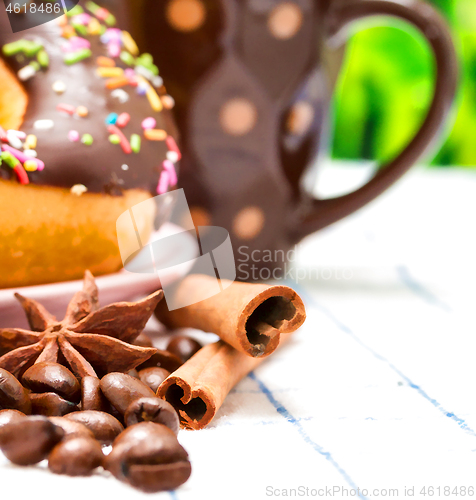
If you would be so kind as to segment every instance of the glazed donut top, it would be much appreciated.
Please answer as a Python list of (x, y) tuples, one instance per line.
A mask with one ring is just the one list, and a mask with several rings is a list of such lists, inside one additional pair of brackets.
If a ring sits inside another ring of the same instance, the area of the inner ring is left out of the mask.
[[(66, 188), (79, 195), (86, 191), (119, 195), (126, 189), (138, 188), (161, 194), (176, 184), (175, 164), (181, 157), (175, 140), (176, 130), (169, 110), (173, 107), (173, 100), (167, 93), (150, 54), (140, 55), (137, 46), (129, 33), (115, 28), (115, 18), (111, 13), (93, 2), (81, 2), (66, 15), (38, 27), (12, 34), (5, 11), (0, 8), (0, 49), (5, 62), (23, 84), (28, 97), (26, 114), (20, 131), (0, 129), (1, 163), (0, 178), (17, 180), (23, 184), (29, 183)], [(23, 13), (17, 16), (29, 16)]]

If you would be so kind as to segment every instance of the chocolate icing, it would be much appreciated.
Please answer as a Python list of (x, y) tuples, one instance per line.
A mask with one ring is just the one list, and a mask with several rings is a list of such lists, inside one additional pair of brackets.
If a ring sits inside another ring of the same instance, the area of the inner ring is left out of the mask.
[[(40, 71), (32, 78), (24, 83), (24, 87), (30, 98), (24, 122), (20, 128), (24, 133), (37, 135), (38, 141), (37, 150), (38, 156), (45, 164), (45, 170), (27, 173), (31, 183), (35, 184), (69, 188), (77, 184), (84, 184), (89, 191), (119, 194), (122, 189), (140, 188), (156, 194), (157, 184), (168, 149), (164, 141), (149, 141), (144, 138), (141, 123), (146, 117), (154, 117), (157, 121), (157, 128), (165, 130), (170, 135), (176, 137), (176, 129), (170, 112), (165, 109), (160, 112), (154, 112), (146, 96), (137, 94), (135, 87), (127, 86), (122, 88), (129, 96), (129, 100), (124, 104), (111, 95), (111, 90), (105, 88), (105, 80), (96, 74), (98, 56), (107, 56), (107, 46), (102, 43), (97, 35), (83, 36), (91, 42), (92, 57), (68, 67), (63, 61), (65, 53), (60, 46), (68, 41), (61, 36), (61, 28), (56, 21), (15, 34), (11, 34), (5, 9), (1, 3), (0, 14), (0, 46), (21, 39), (38, 41), (43, 45), (50, 58), (49, 68)], [(125, 154), (119, 145), (111, 145), (105, 119), (111, 113), (126, 113), (130, 113), (131, 121), (122, 131), (128, 139), (134, 132), (142, 137), (142, 145), (140, 153)], [(85, 106), (90, 112), (86, 118), (71, 116), (57, 110), (57, 105), (62, 103), (75, 106)], [(87, 133), (93, 135), (94, 143), (90, 146), (68, 140), (69, 130), (77, 130), (81, 136)], [(15, 73), (30, 61), (26, 57), (22, 61), (13, 56), (3, 58)], [(33, 127), (35, 120), (49, 119), (54, 121), (54, 128), (47, 131), (37, 130)], [(66, 84), (66, 91), (59, 96), (52, 89), (53, 83), (59, 80)], [(116, 58), (116, 65), (124, 69), (128, 67)], [(123, 170), (122, 165), (128, 165), (128, 170)]]

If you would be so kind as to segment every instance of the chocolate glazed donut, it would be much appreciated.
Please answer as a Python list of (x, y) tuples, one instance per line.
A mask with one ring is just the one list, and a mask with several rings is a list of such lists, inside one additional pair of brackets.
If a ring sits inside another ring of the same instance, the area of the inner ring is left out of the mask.
[[(12, 35), (5, 9), (0, 6), (0, 130), (1, 161), (0, 170), (0, 209), (2, 214), (0, 232), (0, 288), (44, 283), (79, 278), (87, 267), (96, 275), (116, 271), (122, 264), (117, 246), (116, 223), (118, 216), (132, 206), (174, 187), (176, 180), (175, 164), (180, 156), (176, 143), (176, 130), (169, 110), (174, 104), (166, 90), (150, 55), (140, 53), (130, 34), (115, 28), (115, 18), (109, 11), (91, 2), (80, 1), (78, 6), (60, 19)], [(148, 240), (156, 214), (148, 207), (135, 220), (142, 241)], [(27, 22), (30, 12), (17, 15)]]

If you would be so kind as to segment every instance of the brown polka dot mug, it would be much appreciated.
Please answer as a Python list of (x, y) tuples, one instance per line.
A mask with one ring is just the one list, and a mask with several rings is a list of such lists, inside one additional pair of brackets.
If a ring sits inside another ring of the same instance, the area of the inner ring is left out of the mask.
[[(453, 101), (457, 82), (457, 62), (451, 37), (444, 21), (428, 4), (419, 1), (387, 0), (143, 0), (142, 33), (148, 50), (154, 55), (169, 92), (176, 101), (175, 113), (182, 137), (181, 185), (184, 189), (197, 225), (212, 225), (224, 227), (230, 232), (237, 261), (254, 260), (257, 267), (272, 269), (282, 266), (282, 261), (264, 262), (263, 250), (279, 255), (288, 250), (303, 237), (346, 216), (375, 198), (407, 171), (427, 150), (439, 133)], [(302, 188), (303, 173), (313, 166), (325, 143), (328, 110), (337, 73), (332, 67), (340, 67), (342, 52), (335, 50), (330, 65), (324, 62), (329, 48), (343, 46), (354, 21), (370, 16), (401, 18), (419, 29), (427, 39), (434, 53), (436, 68), (434, 97), (428, 114), (418, 133), (398, 157), (380, 169), (366, 185), (347, 195), (331, 199), (315, 199)], [(251, 279), (253, 276), (238, 273), (238, 279)], [(262, 279), (269, 276), (269, 271), (258, 274)]]

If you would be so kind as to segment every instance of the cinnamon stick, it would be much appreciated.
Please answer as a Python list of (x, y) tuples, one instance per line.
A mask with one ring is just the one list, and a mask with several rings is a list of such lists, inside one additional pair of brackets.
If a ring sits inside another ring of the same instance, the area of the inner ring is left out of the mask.
[[(306, 317), (304, 305), (300, 297), (293, 289), (280, 285), (275, 286), (235, 282), (220, 280), (222, 291), (214, 295), (217, 285), (217, 279), (205, 275), (193, 274), (181, 281), (175, 291), (175, 302), (192, 304), (169, 312), (165, 302), (159, 303), (156, 313), (159, 319), (169, 328), (190, 327), (217, 334), (223, 340), (239, 351), (253, 357), (265, 357), (272, 353), (280, 343), (281, 334), (291, 333), (301, 326)], [(201, 300), (204, 296), (209, 298)]]
[(181, 427), (197, 430), (204, 428), (209, 424), (222, 404), (230, 390), (243, 378), (263, 361), (263, 358), (253, 358), (238, 351), (223, 341), (219, 341), (204, 347), (172, 374), (162, 382), (157, 392), (157, 396), (169, 402), (179, 413)]

